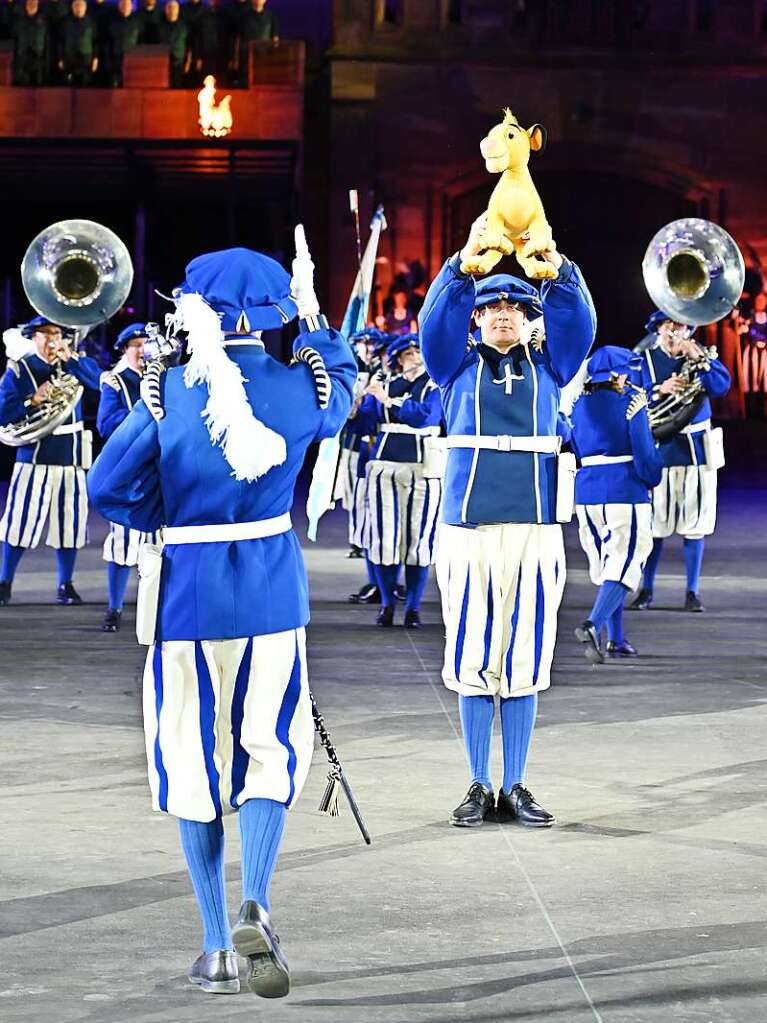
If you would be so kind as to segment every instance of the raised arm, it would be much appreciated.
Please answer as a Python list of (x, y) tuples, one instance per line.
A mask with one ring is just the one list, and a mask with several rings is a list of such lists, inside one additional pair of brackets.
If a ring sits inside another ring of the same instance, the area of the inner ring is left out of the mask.
[(443, 417), (442, 406), (439, 389), (431, 382), (425, 387), (420, 401), (412, 398), (406, 398), (399, 407), (394, 406), (390, 411), (396, 413), (396, 421), (414, 427), (419, 428), (439, 425)]
[(731, 384), (731, 377), (728, 371), (722, 362), (718, 359), (712, 360), (708, 371), (700, 373), (700, 378), (704, 388), (710, 397), (722, 397), (729, 391)]
[(105, 439), (109, 438), (127, 416), (129, 412), (121, 392), (116, 391), (112, 385), (104, 383), (101, 389), (101, 395), (97, 415), (96, 425), (99, 433)]
[(318, 372), (312, 365), (311, 356), (306, 353), (313, 351), (321, 357), (329, 382), (329, 393), (327, 397), (327, 407), (323, 409), (316, 437), (317, 440), (336, 435), (347, 420), (352, 404), (357, 373), (357, 362), (351, 347), (341, 333), (329, 327), (324, 316), (319, 314), (308, 316), (301, 320), (301, 331), (294, 343), (294, 354), (312, 368), (319, 396), (322, 389)]
[(544, 281), (541, 290), (541, 296), (546, 334), (546, 350), (553, 373), (559, 385), (563, 387), (574, 377), (593, 344), (596, 328), (596, 314), (590, 293), (576, 264), (562, 256), (562, 262), (557, 279)]
[(91, 390), (98, 392), (101, 384), (102, 370), (96, 360), (88, 356), (80, 356), (73, 354), (71, 358), (65, 363), (65, 371), (75, 376), (82, 385)]
[(152, 532), (165, 524), (159, 469), (160, 449), (156, 422), (148, 410), (144, 402), (140, 401), (108, 440), (87, 476), (87, 486), (90, 499), (95, 507), (106, 519), (143, 532)]
[(430, 376), (439, 386), (445, 386), (455, 378), (468, 362), (473, 361), (472, 353), (466, 353), (476, 290), (474, 279), (460, 271), (461, 255), (456, 254), (446, 262), (428, 290), (419, 318), (419, 330), (424, 361)]

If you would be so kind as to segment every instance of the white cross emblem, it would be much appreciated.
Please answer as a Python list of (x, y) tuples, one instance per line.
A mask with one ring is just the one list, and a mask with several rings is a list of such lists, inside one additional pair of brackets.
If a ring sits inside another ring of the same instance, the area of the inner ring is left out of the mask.
[(512, 394), (512, 380), (524, 380), (524, 375), (518, 375), (512, 374), (510, 364), (506, 363), (504, 367), (504, 377), (501, 379), (497, 379), (493, 378), (493, 383), (498, 384), (505, 384), (505, 392), (508, 396)]

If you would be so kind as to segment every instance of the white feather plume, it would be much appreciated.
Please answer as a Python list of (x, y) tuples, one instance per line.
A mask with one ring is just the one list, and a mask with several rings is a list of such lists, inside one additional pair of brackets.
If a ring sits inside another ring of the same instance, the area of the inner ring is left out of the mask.
[(20, 328), (16, 327), (7, 329), (3, 332), (2, 337), (8, 360), (17, 361), (35, 350), (35, 346), (31, 340), (23, 336)]
[(287, 453), (285, 439), (256, 418), (248, 401), (240, 368), (226, 354), (219, 316), (199, 294), (181, 294), (176, 299), (175, 325), (187, 332), (191, 358), (184, 371), (184, 380), (188, 389), (200, 382), (208, 386), (209, 398), (202, 414), (213, 444), (221, 447), (236, 479), (252, 481), (262, 476), (275, 466), (284, 463)]
[(559, 410), (568, 416), (571, 414), (574, 406), (583, 393), (588, 375), (587, 367), (588, 363), (588, 356), (582, 363), (577, 372), (570, 382), (563, 387), (560, 394)]

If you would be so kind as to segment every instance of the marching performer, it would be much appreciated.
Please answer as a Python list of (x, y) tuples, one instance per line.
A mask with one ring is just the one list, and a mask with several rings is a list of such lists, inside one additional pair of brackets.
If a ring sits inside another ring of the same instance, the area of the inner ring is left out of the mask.
[[(437, 571), (447, 635), (443, 679), (446, 686), (457, 693), (471, 781), (466, 798), (452, 813), (451, 824), (464, 827), (479, 826), (496, 805), (488, 763), (497, 695), (500, 699), (504, 760), (503, 784), (498, 800), (499, 815), (526, 825), (544, 827), (555, 821), (523, 785), (539, 692), (549, 687), (558, 609), (565, 581), (565, 561), (561, 527), (557, 522), (557, 415), (560, 389), (574, 376), (593, 343), (596, 313), (579, 269), (552, 246), (542, 255), (557, 276), (543, 283), (541, 291), (515, 277), (500, 273), (477, 282), (460, 267), (483, 251), (487, 213), (475, 220), (463, 251), (449, 259), (429, 289), (420, 319), (423, 350), (428, 373), (440, 387), (447, 425), (448, 458), (438, 542)], [(525, 318), (543, 311), (547, 339), (523, 344)], [(467, 345), (472, 317), (482, 340)]]
[[(349, 414), (357, 366), (349, 345), (320, 314), (313, 286), (313, 264), (299, 227), (292, 282), (281, 266), (268, 257), (241, 247), (200, 256), (187, 265), (185, 282), (176, 291), (176, 327), (187, 332), (191, 358), (186, 366), (147, 375), (143, 400), (109, 438), (91, 473), (90, 490), (94, 504), (107, 519), (144, 533), (165, 526), (160, 575), (156, 552), (146, 544), (142, 552), (141, 629), (156, 625), (144, 675), (144, 714), (149, 775), (154, 808), (178, 816), (183, 847), (203, 921), (204, 950), (191, 969), (190, 980), (208, 992), (238, 991), (237, 967), (232, 948), (249, 960), (249, 987), (257, 996), (280, 997), (289, 991), (289, 969), (270, 920), (269, 890), (288, 809), (298, 798), (309, 769), (313, 745), (313, 723), (306, 670), (305, 626), (309, 618), (307, 582), (300, 546), (289, 520), (295, 482), (310, 443), (337, 434)], [(223, 814), (238, 810), (242, 844), (243, 903), (232, 931), (225, 906)], [(259, 334), (293, 320), (297, 312), (302, 322), (290, 367), (267, 355)], [(159, 592), (156, 613), (151, 614), (151, 569), (143, 569), (153, 561)]]
[(587, 620), (575, 631), (587, 658), (593, 664), (604, 662), (600, 641), (601, 628), (606, 625), (608, 657), (636, 657), (637, 651), (626, 639), (622, 628), (625, 596), (638, 587), (645, 561), (652, 548), (650, 490), (661, 480), (662, 464), (648, 421), (646, 393), (642, 387), (627, 388), (629, 379), (641, 380), (641, 359), (622, 347), (604, 346), (589, 359), (584, 394), (576, 401), (572, 413), (572, 442), (581, 463), (575, 482), (575, 498), (581, 544), (588, 560), (591, 581), (600, 589)]
[(439, 435), (442, 411), (436, 386), (425, 371), (417, 334), (407, 334), (395, 339), (387, 349), (388, 362), (395, 376), (388, 382), (374, 380), (368, 387), (369, 401), (360, 408), (359, 418), (368, 433), (378, 429), (378, 436), (368, 464), (367, 489), (367, 513), (369, 525), (368, 557), (374, 568), (382, 603), (375, 623), (383, 628), (394, 624), (395, 590), (401, 565), (405, 565), (405, 628), (421, 628), (420, 604), (433, 560), (437, 521), (442, 492), (440, 479), (425, 472), (424, 462), (428, 444)]
[[(38, 545), (47, 522), (46, 544), (55, 549), (58, 571), (57, 602), (64, 605), (82, 604), (82, 600), (72, 583), (78, 549), (86, 544), (88, 507), (85, 476), (91, 460), (92, 440), (90, 431), (84, 430), (81, 405), (79, 400), (66, 420), (36, 442), (19, 446), (0, 531), (4, 551), (0, 573), (0, 605), (8, 605), (16, 569), (25, 551)], [(22, 328), (21, 334), (32, 343), (27, 351), (20, 350), (18, 359), (11, 357), (0, 385), (0, 425), (5, 426), (23, 420), (29, 407), (39, 406), (50, 396), (56, 375), (63, 369), (85, 387), (98, 392), (102, 372), (95, 360), (77, 353), (59, 325), (42, 316), (37, 316)]]
[[(110, 374), (104, 376), (97, 418), (97, 430), (106, 441), (140, 399), (140, 387), (144, 369), (144, 344), (146, 340), (146, 326), (142, 323), (134, 323), (123, 329), (117, 338), (114, 347), (122, 356)], [(157, 537), (128, 529), (118, 523), (112, 522), (104, 544), (103, 557), (107, 564), (108, 604), (101, 627), (104, 632), (116, 632), (120, 629), (123, 604), (131, 568), (137, 564), (141, 544), (146, 541), (154, 544)]]
[(657, 331), (657, 344), (644, 352), (643, 383), (654, 400), (684, 390), (685, 384), (679, 374), (686, 362), (693, 364), (706, 392), (706, 398), (690, 424), (660, 446), (664, 467), (661, 482), (653, 491), (652, 504), (653, 513), (652, 524), (654, 543), (645, 568), (640, 591), (632, 607), (641, 611), (652, 606), (655, 579), (662, 552), (663, 540), (675, 533), (683, 536), (686, 579), (685, 611), (700, 612), (705, 610), (699, 595), (699, 584), (706, 536), (714, 532), (716, 517), (717, 469), (724, 463), (721, 429), (712, 430), (710, 397), (722, 397), (730, 389), (730, 375), (722, 362), (693, 340), (690, 326), (671, 321), (667, 315), (656, 310), (648, 322), (648, 329)]

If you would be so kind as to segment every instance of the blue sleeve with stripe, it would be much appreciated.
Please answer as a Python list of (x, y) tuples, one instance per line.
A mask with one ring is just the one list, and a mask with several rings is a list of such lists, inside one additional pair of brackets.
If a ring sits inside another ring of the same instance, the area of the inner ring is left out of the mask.
[(541, 291), (546, 338), (545, 348), (553, 374), (560, 387), (564, 387), (575, 375), (589, 352), (595, 338), (596, 324), (596, 314), (590, 293), (576, 264), (563, 257), (563, 262), (556, 280), (544, 280)]

